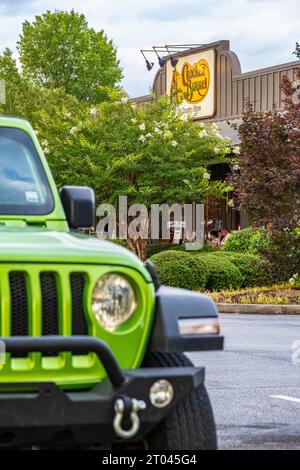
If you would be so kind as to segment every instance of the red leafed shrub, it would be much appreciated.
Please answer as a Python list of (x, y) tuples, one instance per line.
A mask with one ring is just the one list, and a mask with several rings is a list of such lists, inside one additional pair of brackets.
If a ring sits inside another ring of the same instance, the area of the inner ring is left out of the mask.
[[(245, 209), (253, 223), (257, 225), (269, 225), (275, 230), (294, 227), (299, 225), (300, 217), (300, 99), (296, 100), (298, 94), (300, 98), (300, 87), (296, 90), (297, 81), (293, 83), (287, 77), (283, 77), (281, 87), (284, 98), (284, 110), (275, 109), (270, 112), (255, 112), (253, 104), (248, 103), (242, 122), (238, 129), (240, 140), (240, 153), (237, 163), (240, 170), (229, 179), (236, 189), (237, 203), (239, 207)], [(300, 69), (297, 74), (297, 79), (300, 80)]]

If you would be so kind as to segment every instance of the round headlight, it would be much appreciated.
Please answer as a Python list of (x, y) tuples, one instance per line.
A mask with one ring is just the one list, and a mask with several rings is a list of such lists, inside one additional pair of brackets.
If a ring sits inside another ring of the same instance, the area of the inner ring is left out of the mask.
[(130, 283), (123, 276), (116, 274), (108, 274), (98, 279), (94, 288), (92, 298), (92, 310), (99, 324), (109, 331), (113, 331), (120, 325), (127, 321), (133, 313), (136, 307), (136, 299), (134, 290)]

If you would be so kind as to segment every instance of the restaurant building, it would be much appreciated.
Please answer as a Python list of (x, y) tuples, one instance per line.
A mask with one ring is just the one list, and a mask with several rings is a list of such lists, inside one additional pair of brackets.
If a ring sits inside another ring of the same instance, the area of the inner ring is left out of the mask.
[[(231, 139), (233, 143), (238, 144), (238, 134), (230, 125), (240, 123), (247, 101), (252, 102), (255, 111), (271, 111), (275, 106), (280, 110), (283, 106), (282, 95), (280, 84), (283, 76), (287, 76), (292, 81), (296, 81), (296, 70), (299, 65), (299, 60), (275, 66), (242, 73), (238, 56), (231, 50), (229, 41), (221, 39), (221, 41), (182, 50), (164, 58), (164, 65), (160, 67), (155, 76), (153, 86), (154, 96), (157, 98), (165, 94), (172, 95), (177, 94), (180, 103), (179, 108), (191, 115), (195, 122), (215, 122), (219, 127), (222, 135)], [(234, 230), (249, 225), (247, 214), (233, 210), (228, 206), (228, 201), (223, 201), (207, 198), (205, 211), (207, 220), (222, 220), (223, 224)], [(230, 165), (219, 164), (211, 168), (212, 178), (223, 179), (230, 171)], [(153, 96), (148, 95), (135, 98), (136, 102), (145, 107), (154, 100)], [(175, 59), (176, 65), (172, 67), (171, 58)]]

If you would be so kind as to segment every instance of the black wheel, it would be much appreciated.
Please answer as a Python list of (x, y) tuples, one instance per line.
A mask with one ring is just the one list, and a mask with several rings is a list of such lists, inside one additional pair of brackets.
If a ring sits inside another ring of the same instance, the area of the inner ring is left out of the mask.
[[(152, 450), (213, 450), (217, 448), (216, 429), (212, 410), (210, 402), (205, 386), (202, 385), (191, 393), (185, 400), (181, 401), (165, 420), (156, 427), (145, 439), (147, 447)], [(147, 352), (142, 367), (185, 367), (193, 365), (189, 359), (180, 353), (151, 353)]]

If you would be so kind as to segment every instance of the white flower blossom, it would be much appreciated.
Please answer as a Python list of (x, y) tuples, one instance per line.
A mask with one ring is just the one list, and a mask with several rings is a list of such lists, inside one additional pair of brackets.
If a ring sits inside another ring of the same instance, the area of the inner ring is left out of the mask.
[(46, 139), (42, 141), (42, 146), (46, 148), (48, 145), (48, 140)]
[(43, 151), (44, 151), (44, 154), (49, 154), (50, 153), (50, 149), (46, 147), (45, 147)]
[(220, 152), (220, 151), (219, 147), (215, 147), (214, 149), (214, 153), (217, 154), (221, 153)]
[(233, 149), (232, 153), (236, 155), (239, 155), (240, 153), (240, 148), (241, 147), (237, 146)]
[(91, 108), (90, 111), (90, 117), (92, 118), (96, 118), (98, 113), (97, 112), (97, 108)]
[(142, 142), (145, 142), (146, 139), (144, 135), (141, 135), (138, 140)]
[(175, 147), (178, 145), (177, 141), (176, 140), (172, 140), (171, 143), (172, 146)]
[(238, 164), (234, 164), (232, 168), (233, 168), (233, 172), (234, 170), (235, 172), (240, 170), (240, 166)]
[(186, 122), (188, 121), (188, 115), (187, 114), (183, 114), (180, 116), (180, 120)]
[(141, 130), (145, 130), (146, 126), (145, 127), (145, 123), (143, 123), (139, 125), (139, 129)]
[(136, 108), (136, 104), (135, 103), (131, 103), (131, 109), (135, 110)]
[(164, 133), (164, 138), (166, 139), (170, 139), (172, 136), (172, 132), (168, 130), (165, 132)]
[(164, 138), (171, 138), (172, 136), (172, 134), (170, 130), (166, 130), (164, 133)]
[(158, 134), (162, 134), (162, 130), (157, 127), (155, 127), (154, 130), (154, 132)]
[(204, 123), (200, 122), (199, 125), (200, 128), (204, 128), (205, 127)]
[(203, 179), (208, 180), (210, 179), (210, 174), (208, 172), (204, 172), (203, 175)]
[(128, 102), (128, 98), (126, 97), (122, 97), (121, 99), (121, 103), (126, 104)]
[(137, 121), (137, 119), (135, 118), (131, 118), (131, 121), (134, 125)]
[(70, 134), (74, 135), (75, 134), (77, 133), (78, 129), (76, 126), (72, 127), (70, 130)]
[(64, 115), (68, 118), (69, 118), (73, 115), (71, 114), (73, 113), (69, 112)]
[(151, 138), (152, 136), (152, 134), (150, 132), (146, 134), (145, 137), (147, 138)]
[(200, 131), (199, 134), (199, 135), (201, 138), (204, 137), (208, 136), (208, 134), (206, 130), (204, 129)]
[(36, 137), (38, 134), (39, 136), (39, 131), (37, 130), (35, 130)]

